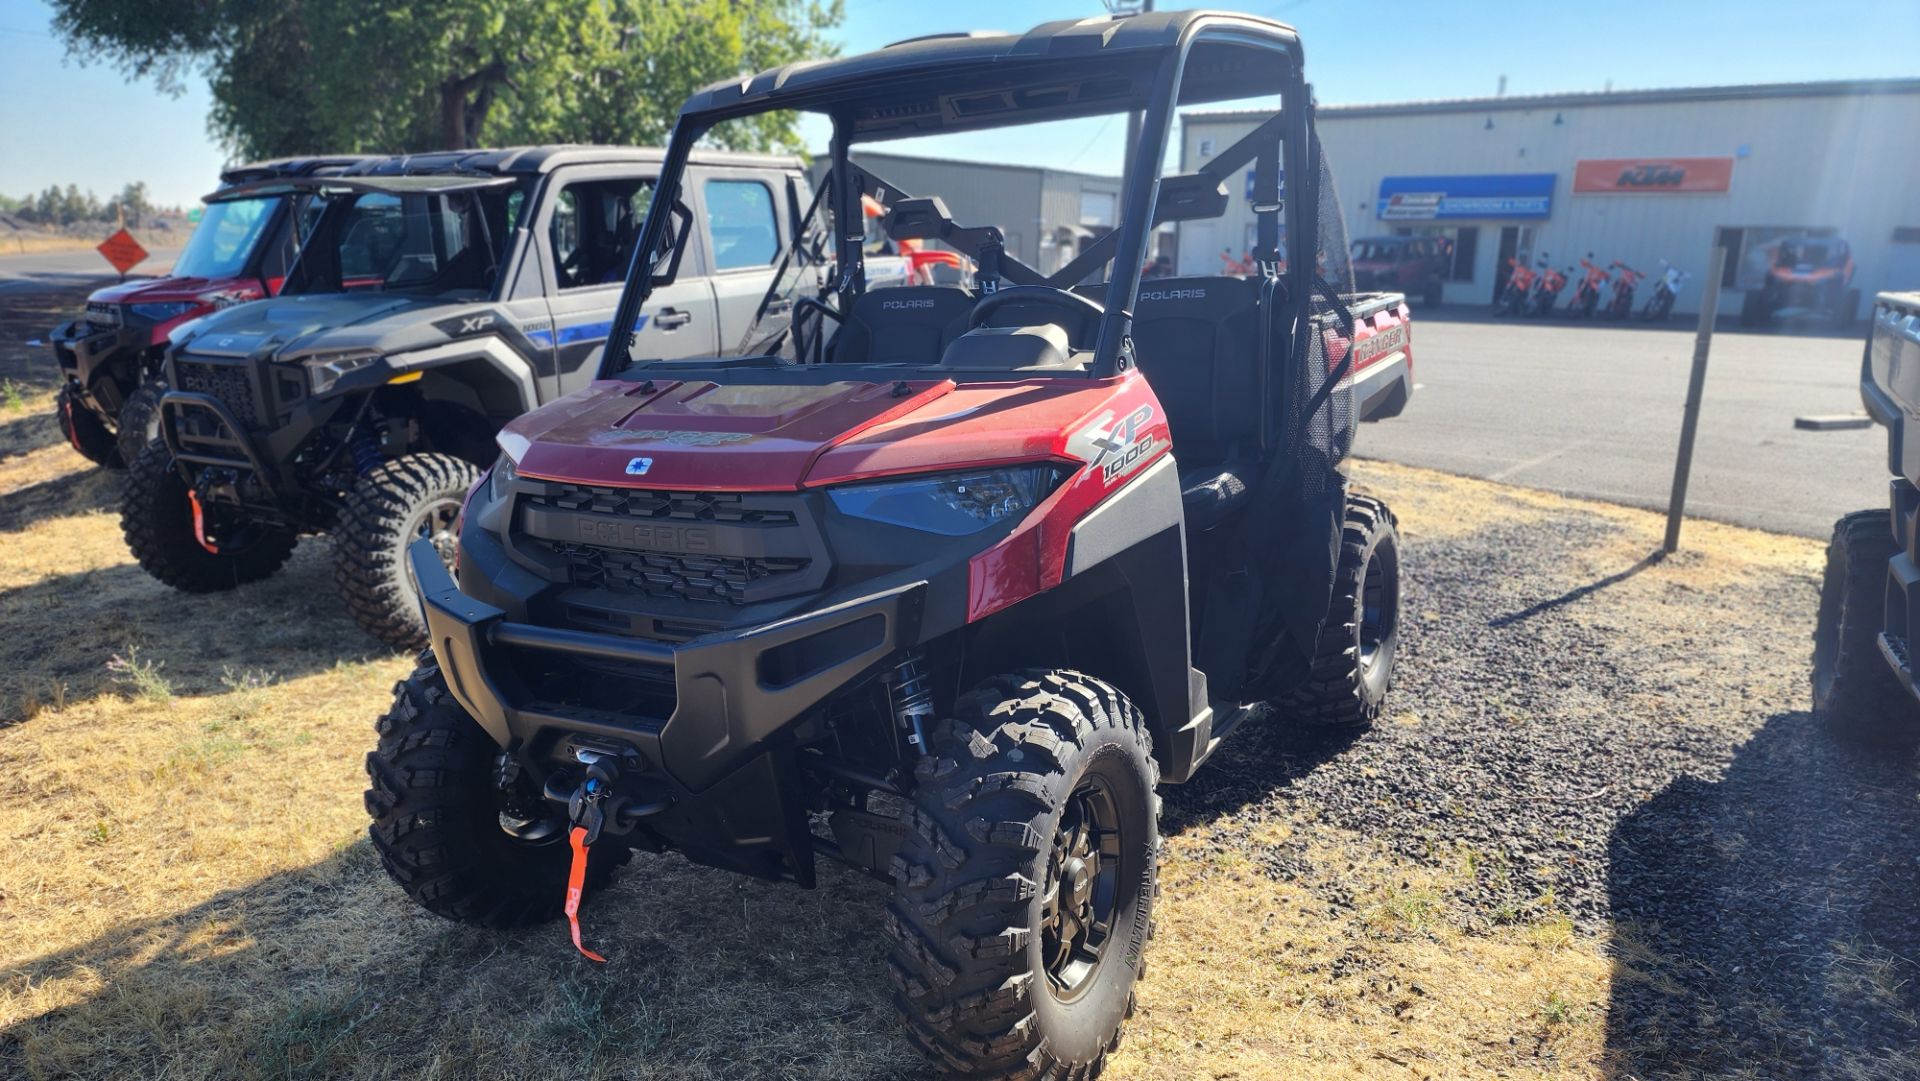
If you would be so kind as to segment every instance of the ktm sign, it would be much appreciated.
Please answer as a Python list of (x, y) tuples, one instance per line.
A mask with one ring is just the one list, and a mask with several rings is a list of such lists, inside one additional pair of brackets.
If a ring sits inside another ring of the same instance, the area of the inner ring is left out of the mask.
[(1728, 192), (1735, 160), (1730, 157), (1702, 158), (1589, 159), (1577, 161), (1573, 189), (1575, 193), (1630, 193), (1643, 192), (1666, 193)]

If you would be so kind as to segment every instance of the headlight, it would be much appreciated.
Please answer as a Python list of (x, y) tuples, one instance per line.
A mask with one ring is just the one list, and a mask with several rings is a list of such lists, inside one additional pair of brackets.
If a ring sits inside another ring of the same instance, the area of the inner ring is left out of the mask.
[(494, 465), (491, 471), (491, 481), (490, 496), (494, 501), (503, 497), (517, 477), (517, 469), (512, 457), (503, 452)]
[(838, 510), (851, 516), (949, 536), (972, 534), (996, 523), (1024, 516), (1059, 484), (1063, 471), (1052, 465), (1042, 464), (911, 478), (906, 480), (854, 485), (831, 490), (831, 496)]
[(164, 323), (201, 307), (199, 303), (191, 301), (182, 302), (140, 303), (129, 305), (129, 311), (135, 317), (154, 323)]
[(312, 392), (316, 396), (328, 393), (343, 377), (371, 366), (383, 358), (379, 353), (341, 354), (325, 357), (308, 358), (302, 362), (306, 367)]

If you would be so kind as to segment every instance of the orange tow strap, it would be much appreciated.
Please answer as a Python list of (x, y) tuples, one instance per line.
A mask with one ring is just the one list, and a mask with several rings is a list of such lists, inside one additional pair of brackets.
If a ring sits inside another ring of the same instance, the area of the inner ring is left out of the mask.
[(74, 422), (73, 411), (73, 404), (71, 398), (61, 400), (65, 418), (67, 422), (65, 426), (69, 441), (76, 451), (80, 451), (84, 454)]
[(188, 497), (191, 505), (193, 530), (196, 541), (204, 550), (211, 554), (219, 554), (218, 545), (208, 540), (205, 532), (203, 507), (195, 491), (189, 490)]
[(578, 912), (583, 893), (588, 851), (585, 843), (586, 827), (574, 826), (569, 833), (572, 856), (564, 910), (570, 926), (572, 942), (581, 954), (595, 962), (605, 963), (607, 959), (583, 946)]

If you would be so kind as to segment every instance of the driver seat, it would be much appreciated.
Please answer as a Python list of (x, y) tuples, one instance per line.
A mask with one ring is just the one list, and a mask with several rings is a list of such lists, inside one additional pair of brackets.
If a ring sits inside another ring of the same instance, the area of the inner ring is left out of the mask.
[(1266, 279), (1210, 276), (1157, 279), (1140, 284), (1132, 327), (1136, 361), (1166, 413), (1179, 472), (1186, 523), (1191, 533), (1205, 532), (1246, 504), (1260, 475), (1259, 445), (1265, 421), (1265, 366), (1270, 355), (1261, 339), (1263, 296), (1270, 287)]

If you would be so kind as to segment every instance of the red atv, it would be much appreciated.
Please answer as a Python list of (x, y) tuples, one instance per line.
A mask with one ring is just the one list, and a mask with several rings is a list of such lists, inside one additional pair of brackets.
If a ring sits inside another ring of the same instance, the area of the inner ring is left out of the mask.
[[(667, 851), (746, 874), (813, 886), (822, 856), (892, 883), (890, 971), (910, 1036), (942, 1070), (974, 1078), (1093, 1077), (1118, 1037), (1154, 926), (1160, 783), (1183, 783), (1246, 720), (1355, 728), (1378, 717), (1393, 673), (1399, 626), (1399, 544), (1391, 512), (1349, 488), (1341, 469), (1358, 417), (1397, 413), (1412, 388), (1407, 306), (1401, 295), (1349, 293), (1340, 213), (1322, 160), (1295, 30), (1255, 16), (1162, 12), (1053, 22), (1024, 34), (936, 35), (859, 56), (740, 77), (695, 94), (680, 114), (596, 382), (505, 427), (500, 457), (465, 502), (455, 582), (430, 543), (411, 547), (433, 652), (399, 689), (368, 761), (371, 836), (390, 875), (424, 908), (474, 925), (521, 926), (577, 914), (583, 896), (606, 885), (633, 850)], [(698, 185), (685, 180), (690, 153), (716, 124), (781, 109), (833, 118), (832, 156), (750, 332), (725, 354), (671, 361), (630, 343), (637, 318), (679, 275)], [(1014, 258), (999, 226), (955, 221), (937, 193), (908, 194), (849, 159), (863, 142), (1137, 112), (1144, 114), (1116, 228), (1050, 276)], [(1228, 181), (1256, 173), (1255, 264), (1287, 272), (1140, 280), (1158, 227), (1225, 215)], [(864, 287), (861, 196), (881, 200), (890, 239), (937, 242), (972, 259), (978, 291), (946, 286)], [(1160, 176), (1176, 107), (1254, 96), (1269, 95), (1273, 112), (1194, 174)]]
[(1761, 327), (1772, 322), (1776, 315), (1787, 311), (1829, 320), (1842, 327), (1852, 323), (1859, 306), (1859, 291), (1850, 287), (1855, 268), (1848, 243), (1837, 236), (1789, 236), (1776, 242), (1766, 277), (1758, 288), (1748, 290), (1742, 303), (1741, 324)]
[[(308, 197), (290, 194), (252, 195), (227, 199), (218, 191), (207, 197), (204, 216), (166, 277), (118, 283), (90, 295), (83, 318), (58, 326), (49, 336), (64, 379), (55, 402), (62, 430), (74, 448), (96, 464), (123, 469), (158, 433), (158, 401), (165, 388), (161, 381), (165, 348), (173, 329), (214, 310), (274, 294), (297, 252)], [(361, 159), (352, 157), (282, 159), (223, 171), (222, 188), (280, 177), (329, 175)]]

